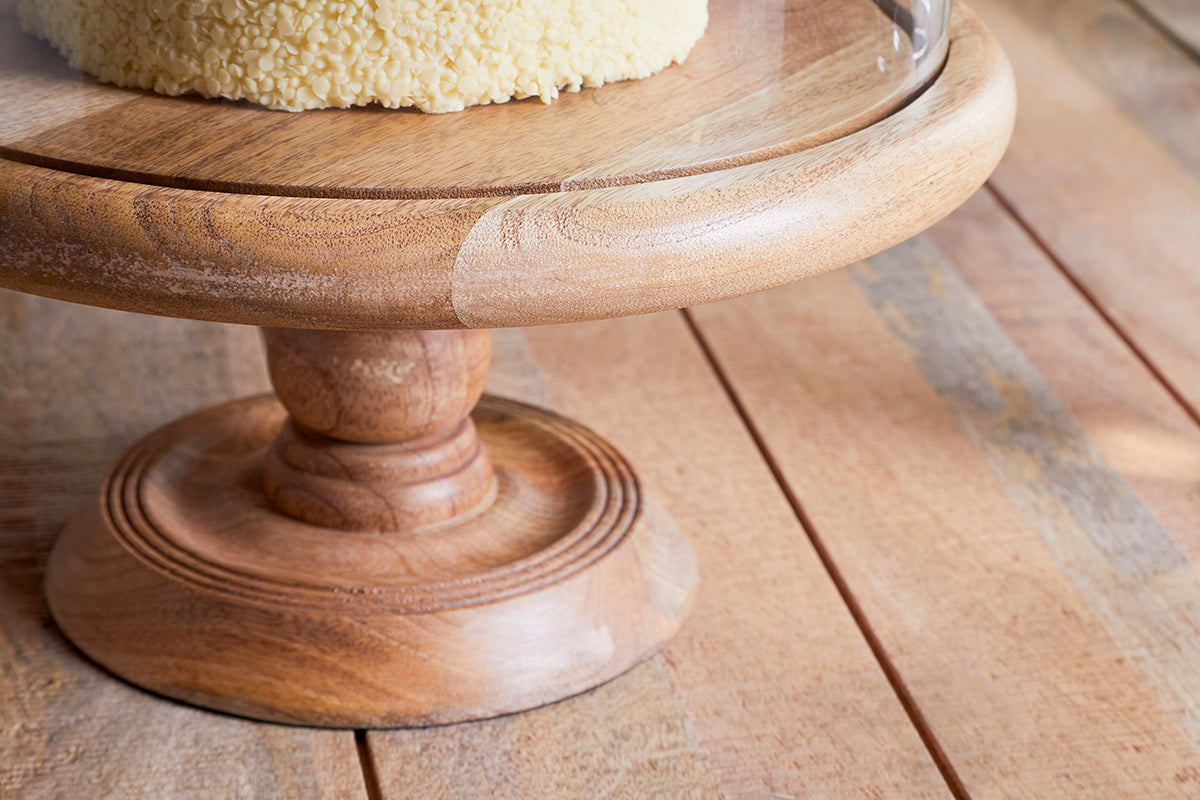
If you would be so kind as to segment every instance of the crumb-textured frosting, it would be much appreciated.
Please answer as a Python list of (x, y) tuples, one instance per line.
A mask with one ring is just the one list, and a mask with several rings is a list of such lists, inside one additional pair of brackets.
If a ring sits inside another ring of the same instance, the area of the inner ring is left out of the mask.
[(380, 104), (389, 107), (413, 106), (428, 112), (458, 111), (467, 106), (537, 96), (548, 103), (560, 93), (624, 79), (645, 77), (685, 57), (708, 23), (706, 0), (20, 0), (18, 11), (24, 27), (54, 44), (75, 66), (107, 82), (173, 95), (194, 92), (204, 96), (249, 100), (271, 108), (293, 110)]

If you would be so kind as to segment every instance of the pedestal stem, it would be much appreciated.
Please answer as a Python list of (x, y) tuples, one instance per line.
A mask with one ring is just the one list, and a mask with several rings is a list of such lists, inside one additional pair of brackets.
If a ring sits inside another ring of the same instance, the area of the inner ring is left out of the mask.
[(494, 495), (493, 468), (469, 415), (481, 396), (490, 356), (490, 331), (337, 331), (264, 329), (270, 375), (278, 396), (290, 415), (267, 457), (263, 488), (280, 511), (316, 525), (353, 530), (409, 532), (483, 510)]

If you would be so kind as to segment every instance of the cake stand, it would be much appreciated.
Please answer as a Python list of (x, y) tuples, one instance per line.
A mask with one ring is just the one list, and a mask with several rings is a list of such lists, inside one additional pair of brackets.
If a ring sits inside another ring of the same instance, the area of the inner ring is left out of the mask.
[(99, 85), (73, 72), (46, 46), (20, 35), (9, 20), (0, 46), (0, 252), (0, 285), (48, 297), (145, 313), (263, 326), (275, 396), (238, 400), (194, 414), (147, 436), (114, 465), (96, 503), (69, 522), (49, 558), (46, 592), (53, 618), (82, 651), (120, 677), (169, 697), (262, 720), (361, 727), (430, 724), (497, 715), (557, 700), (609, 680), (655, 651), (681, 624), (697, 580), (690, 548), (671, 526), (651, 522), (634, 469), (608, 443), (575, 422), (520, 403), (481, 395), (489, 358), (489, 328), (595, 319), (681, 307), (766, 289), (845, 265), (913, 235), (953, 209), (984, 181), (1008, 142), (1014, 108), (1013, 84), (1003, 55), (969, 9), (955, 10), (945, 65), (931, 77), (914, 76), (910, 44), (873, 2), (712, 0), (709, 31), (686, 62), (650, 79), (564, 96), (550, 108), (530, 100), (435, 117), (369, 108), (288, 114), (195, 98), (166, 98)]

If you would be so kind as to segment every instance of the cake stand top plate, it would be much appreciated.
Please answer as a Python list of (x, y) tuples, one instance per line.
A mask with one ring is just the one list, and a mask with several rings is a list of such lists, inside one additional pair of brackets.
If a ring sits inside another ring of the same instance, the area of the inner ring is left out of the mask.
[(563, 95), (549, 108), (534, 99), (437, 116), (372, 108), (286, 114), (235, 103), (158, 96), (100, 85), (67, 68), (49, 47), (20, 34), (11, 20), (0, 29), (0, 86), (9, 102), (0, 109), (0, 286), (73, 301), (165, 315), (277, 326), (349, 329), (495, 327), (600, 318), (694, 304), (768, 288), (848, 263), (911, 235), (949, 211), (978, 186), (998, 161), (1012, 126), (1013, 87), (1004, 57), (970, 11), (955, 11), (946, 67), (914, 101), (920, 78), (890, 19), (870, 0), (711, 0), (709, 29), (686, 62), (649, 79)]

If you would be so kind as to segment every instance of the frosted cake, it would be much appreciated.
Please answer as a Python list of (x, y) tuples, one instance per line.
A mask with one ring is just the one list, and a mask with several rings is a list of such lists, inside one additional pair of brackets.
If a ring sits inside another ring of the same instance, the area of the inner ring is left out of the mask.
[(468, 106), (536, 96), (548, 103), (562, 92), (624, 79), (643, 78), (684, 59), (707, 25), (706, 0), (19, 0), (18, 11), (24, 28), (52, 43), (75, 66), (106, 82), (173, 95), (188, 93), (250, 101), (275, 109), (297, 110), (379, 104), (391, 108), (413, 106), (427, 112), (453, 112)]

